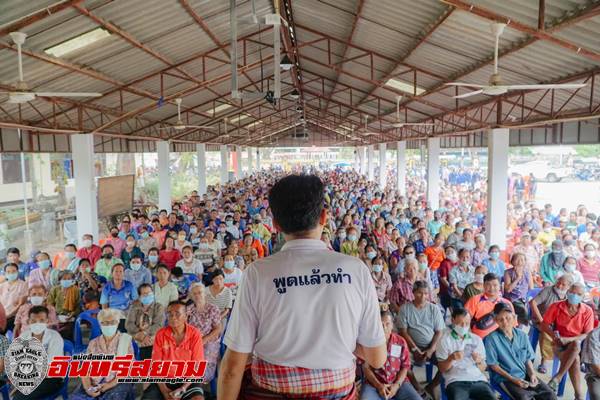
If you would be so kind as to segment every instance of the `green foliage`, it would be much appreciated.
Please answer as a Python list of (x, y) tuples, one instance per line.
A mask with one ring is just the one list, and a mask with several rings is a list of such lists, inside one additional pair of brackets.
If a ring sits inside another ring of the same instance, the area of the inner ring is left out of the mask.
[(599, 157), (600, 155), (600, 145), (596, 144), (591, 144), (589, 145), (575, 145), (574, 148), (578, 156), (583, 157)]
[(533, 156), (533, 154), (532, 150), (528, 147), (510, 147), (509, 150), (509, 155), (514, 156)]

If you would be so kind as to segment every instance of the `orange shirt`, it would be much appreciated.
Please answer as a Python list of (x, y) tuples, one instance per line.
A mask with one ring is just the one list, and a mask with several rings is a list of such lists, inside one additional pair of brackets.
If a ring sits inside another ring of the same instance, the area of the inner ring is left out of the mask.
[[(510, 305), (510, 307), (514, 313), (514, 309), (510, 301), (504, 298), (499, 295), (494, 302), (490, 300), (483, 293), (478, 295), (477, 295), (470, 298), (465, 305), (465, 309), (469, 312), (472, 318), (472, 321), (478, 320), (487, 314), (492, 313), (494, 308), (497, 303), (502, 302)], [(471, 327), (471, 331), (482, 339), (486, 337), (490, 333), (498, 328), (498, 326), (495, 322), (484, 330), (478, 329), (473, 323)], [(515, 319), (515, 326), (519, 325)]]
[(437, 270), (440, 266), (441, 262), (445, 259), (445, 253), (442, 247), (429, 246), (425, 249), (424, 253), (427, 257), (429, 266), (432, 271)]
[[(152, 359), (155, 360), (183, 361), (194, 360), (198, 361), (205, 360), (203, 346), (202, 335), (198, 329), (191, 325), (186, 323), (185, 334), (183, 341), (178, 346), (175, 340), (171, 326), (163, 327), (158, 331), (155, 337), (152, 354)], [(172, 365), (169, 375), (171, 378), (175, 373), (176, 367)]]
[(561, 336), (566, 338), (578, 336), (590, 332), (594, 329), (594, 313), (591, 307), (585, 304), (581, 303), (579, 309), (575, 315), (571, 316), (568, 311), (568, 305), (566, 300), (551, 304), (544, 314), (544, 322), (548, 324), (554, 324), (554, 330), (558, 331)]

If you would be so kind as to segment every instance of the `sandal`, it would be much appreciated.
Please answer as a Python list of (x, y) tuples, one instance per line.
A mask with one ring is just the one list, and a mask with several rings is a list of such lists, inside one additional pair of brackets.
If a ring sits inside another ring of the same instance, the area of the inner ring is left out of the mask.
[(541, 374), (545, 374), (547, 373), (547, 369), (545, 365), (544, 364), (540, 364), (537, 369), (537, 373), (538, 372)]
[(548, 382), (548, 386), (552, 389), (554, 393), (557, 393), (558, 389), (558, 382), (556, 380), (552, 379)]

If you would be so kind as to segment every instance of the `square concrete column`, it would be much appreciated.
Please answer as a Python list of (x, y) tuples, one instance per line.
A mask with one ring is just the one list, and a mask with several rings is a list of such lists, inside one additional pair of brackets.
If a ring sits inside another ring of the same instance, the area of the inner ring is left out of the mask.
[(502, 249), (506, 248), (507, 211), (508, 183), (509, 136), (509, 129), (503, 128), (501, 129), (492, 129), (488, 131), (488, 182), (486, 232), (487, 243), (497, 245)]
[(171, 191), (170, 166), (170, 145), (168, 141), (159, 141), (157, 144), (158, 166), (159, 190), (158, 189), (159, 203), (159, 209), (165, 209), (170, 213), (172, 200)]
[(396, 165), (396, 174), (397, 180), (396, 185), (398, 193), (403, 196), (406, 195), (406, 141), (399, 141), (397, 142)]
[(196, 145), (197, 155), (197, 162), (198, 184), (198, 191), (200, 196), (206, 194), (206, 188), (207, 184), (206, 175), (206, 145), (203, 143), (199, 143)]
[(248, 147), (247, 149), (248, 169), (247, 176), (251, 175), (254, 173), (253, 158), (253, 152), (256, 150), (252, 147)]
[(75, 188), (75, 202), (77, 229), (77, 237), (79, 241), (84, 234), (92, 234), (95, 242), (98, 243), (98, 215), (97, 192), (95, 179), (94, 156), (94, 137), (90, 134), (77, 134), (71, 136), (72, 159), (73, 161)]
[(228, 168), (229, 170), (228, 159), (229, 157), (227, 145), (221, 145), (220, 148), (221, 161), (220, 176), (220, 184), (223, 185), (227, 184), (229, 176), (228, 175)]
[(366, 152), (366, 148), (365, 146), (361, 146), (360, 148), (359, 146), (360, 164), (360, 174), (364, 176), (365, 175), (367, 171), (366, 164), (366, 159), (367, 157)]
[(260, 148), (256, 148), (256, 169), (257, 171), (261, 171), (261, 165), (260, 160), (261, 162)]
[(387, 166), (386, 157), (387, 143), (379, 143), (379, 158), (380, 162), (379, 175), (379, 185), (382, 190), (384, 190), (386, 186), (387, 180)]
[(234, 171), (235, 179), (238, 180), (242, 179), (242, 150), (241, 146), (235, 146)]
[(440, 169), (439, 171), (440, 163), (439, 159), (440, 153), (440, 137), (427, 139), (427, 150), (428, 154), (427, 163), (427, 200), (430, 206), (433, 210), (437, 210), (440, 207), (439, 202), (440, 174)]
[(367, 149), (367, 166), (368, 170), (367, 172), (369, 181), (373, 181), (374, 179), (374, 147), (373, 145), (369, 145)]

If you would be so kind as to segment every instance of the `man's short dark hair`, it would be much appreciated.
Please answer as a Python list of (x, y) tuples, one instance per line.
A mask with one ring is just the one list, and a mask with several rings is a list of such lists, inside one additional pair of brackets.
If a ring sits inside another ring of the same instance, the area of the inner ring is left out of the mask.
[(458, 317), (462, 317), (467, 315), (468, 313), (468, 312), (465, 308), (461, 307), (454, 307), (452, 311), (452, 319), (454, 319)]
[(426, 281), (422, 280), (417, 280), (413, 285), (413, 292), (415, 292), (420, 289), (429, 289), (428, 283)]
[(494, 273), (490, 272), (486, 274), (485, 275), (483, 280), (485, 282), (483, 283), (495, 280), (499, 281), (499, 277)]
[(499, 302), (494, 306), (494, 310), (493, 311), (494, 315), (498, 315), (503, 312), (508, 312), (512, 313), (513, 311), (509, 304), (503, 302)]
[(20, 256), (20, 251), (19, 249), (15, 247), (12, 247), (7, 250), (7, 254), (15, 254)]
[(49, 311), (47, 307), (40, 305), (36, 306), (32, 306), (29, 311), (28, 313), (28, 317), (32, 317), (30, 316), (34, 314), (44, 313), (46, 314), (46, 317), (48, 317), (49, 313)]
[(175, 300), (168, 303), (167, 309), (171, 308), (173, 306), (177, 306), (179, 305), (184, 307), (184, 308), (186, 307), (186, 303), (180, 300)]
[(152, 291), (152, 285), (148, 283), (142, 283), (138, 288), (138, 294), (141, 295), (141, 291), (145, 288), (150, 288)]
[(316, 227), (318, 223), (324, 204), (324, 185), (320, 178), (314, 175), (289, 175), (279, 180), (270, 190), (268, 198), (274, 220), (280, 227), (283, 232), (289, 234), (305, 232)]

